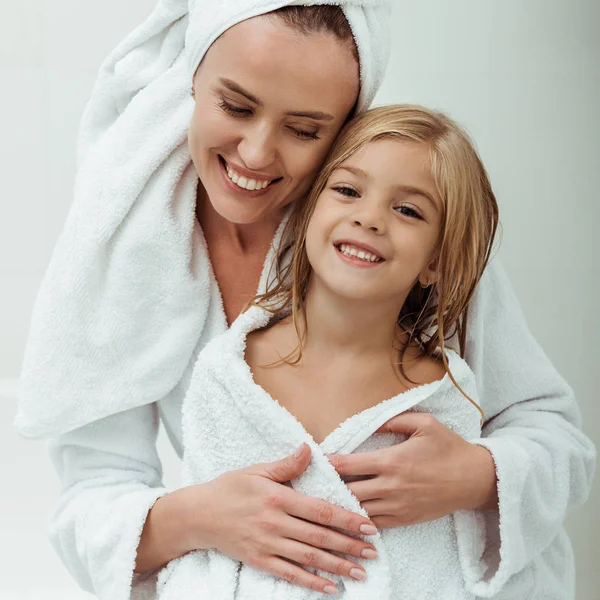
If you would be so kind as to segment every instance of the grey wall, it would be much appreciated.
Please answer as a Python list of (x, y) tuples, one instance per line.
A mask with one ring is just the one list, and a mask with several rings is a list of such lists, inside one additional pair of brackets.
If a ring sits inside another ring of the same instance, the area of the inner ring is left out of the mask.
[[(600, 157), (600, 120), (596, 112), (600, 104), (600, 3), (594, 0), (506, 0), (497, 3), (490, 0), (433, 0), (417, 3), (397, 2), (393, 18), (394, 42), (392, 62), (377, 103), (417, 102), (446, 111), (470, 130), (487, 166), (500, 203), (504, 234), (500, 253), (536, 337), (578, 394), (587, 434), (600, 441), (600, 416), (597, 401), (600, 293), (598, 288)], [(0, 505), (0, 529), (4, 543), (0, 547), (0, 596), (3, 600), (46, 599), (77, 600), (90, 596), (80, 593), (49, 547), (42, 530), (58, 487), (42, 443), (20, 441), (10, 427), (15, 408), (18, 372), (34, 296), (70, 203), (74, 166), (74, 142), (78, 122), (99, 64), (108, 51), (152, 9), (152, 0), (85, 2), (73, 0), (31, 0), (27, 2), (0, 1), (0, 165), (0, 466), (4, 475)], [(594, 543), (600, 536), (595, 509), (600, 508), (600, 487), (598, 483), (588, 504), (569, 518), (568, 525), (576, 551), (578, 574), (578, 600), (600, 600), (599, 553)], [(163, 437), (162, 442), (168, 481), (177, 482), (178, 464)]]

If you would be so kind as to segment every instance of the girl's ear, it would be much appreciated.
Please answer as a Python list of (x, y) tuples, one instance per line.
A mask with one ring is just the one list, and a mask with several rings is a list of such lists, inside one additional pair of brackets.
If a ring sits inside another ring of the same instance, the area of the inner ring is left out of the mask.
[(421, 286), (425, 288), (437, 282), (439, 278), (438, 267), (438, 261), (437, 257), (426, 266), (419, 275), (418, 279)]

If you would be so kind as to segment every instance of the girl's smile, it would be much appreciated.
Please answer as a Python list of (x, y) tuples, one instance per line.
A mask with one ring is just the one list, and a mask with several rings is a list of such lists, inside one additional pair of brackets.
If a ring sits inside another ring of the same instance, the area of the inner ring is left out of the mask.
[(332, 171), (324, 188), (318, 198), (306, 232), (306, 252), (313, 271), (314, 283), (346, 299), (369, 300), (387, 298), (399, 311), (408, 293), (419, 280), (431, 282), (436, 278), (435, 262), (442, 221), (443, 203), (439, 197), (431, 170), (428, 145), (400, 138), (387, 138), (367, 143)]
[(333, 246), (339, 255), (341, 260), (351, 265), (363, 268), (373, 268), (386, 261), (377, 250), (371, 246), (354, 240), (342, 240), (335, 242)]

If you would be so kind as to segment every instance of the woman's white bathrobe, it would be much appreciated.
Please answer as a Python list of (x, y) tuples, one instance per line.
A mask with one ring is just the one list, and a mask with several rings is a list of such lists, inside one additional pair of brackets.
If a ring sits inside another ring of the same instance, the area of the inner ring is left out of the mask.
[[(482, 513), (487, 522), (483, 547), (472, 549), (471, 556), (480, 556), (469, 568), (478, 579), (470, 583), (480, 596), (501, 600), (574, 600), (574, 567), (571, 547), (562, 525), (568, 510), (584, 502), (589, 493), (595, 460), (594, 446), (580, 430), (580, 414), (572, 393), (529, 332), (509, 282), (497, 262), (489, 264), (472, 302), (466, 360), (476, 375), (480, 401), (487, 417), (479, 444), (488, 448), (494, 457), (498, 477), (499, 511)], [(170, 393), (156, 401), (100, 419), (51, 440), (51, 456), (65, 487), (51, 520), (51, 542), (80, 587), (95, 593), (101, 600), (155, 598), (156, 574), (144, 578), (133, 573), (137, 544), (148, 511), (157, 498), (169, 492), (161, 482), (161, 466), (155, 443), (161, 420), (177, 453), (182, 456), (181, 407), (199, 352), (210, 340), (227, 329), (220, 293), (212, 272), (201, 230), (196, 223), (194, 238), (197, 262), (205, 267), (207, 315), (202, 333), (182, 379)], [(432, 562), (432, 572), (439, 566)]]
[[(182, 409), (184, 453), (183, 466), (183, 486), (209, 482), (224, 473), (259, 463), (277, 460), (291, 454), (304, 441), (312, 447), (312, 458), (308, 469), (291, 483), (294, 489), (362, 514), (367, 514), (326, 458), (325, 454), (361, 452), (379, 449), (404, 441), (406, 436), (390, 433), (374, 433), (378, 427), (394, 416), (407, 410), (427, 412), (468, 441), (480, 438), (480, 413), (460, 392), (447, 375), (441, 380), (409, 390), (347, 418), (318, 445), (297, 419), (256, 384), (244, 357), (247, 333), (267, 324), (272, 316), (258, 307), (253, 307), (235, 321), (230, 330), (214, 339), (200, 353)], [(477, 589), (483, 589), (477, 569), (486, 533), (483, 514), (476, 511), (463, 511), (431, 522), (408, 527), (388, 528), (369, 538), (378, 550), (377, 560), (358, 560), (366, 570), (367, 580), (359, 582), (329, 574), (321, 573), (335, 581), (340, 591), (339, 597), (354, 600), (407, 598), (411, 600), (472, 599)], [(235, 598), (247, 600), (305, 600), (329, 597), (325, 593), (307, 590), (227, 557), (215, 550), (199, 550), (174, 560), (159, 575), (158, 600), (227, 600)], [(465, 362), (450, 350), (447, 354), (452, 373), (459, 384), (472, 398), (477, 399), (475, 377)]]

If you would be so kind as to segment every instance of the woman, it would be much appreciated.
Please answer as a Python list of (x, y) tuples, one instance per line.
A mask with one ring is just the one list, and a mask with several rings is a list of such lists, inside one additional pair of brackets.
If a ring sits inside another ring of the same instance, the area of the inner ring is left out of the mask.
[[(250, 517), (245, 511), (255, 506), (262, 531), (272, 531), (273, 544), (262, 560), (265, 570), (308, 588), (326, 581), (294, 565), (271, 567), (283, 541), (272, 524), (293, 519), (302, 544), (348, 554), (335, 570), (347, 577), (356, 566), (351, 559), (370, 548), (322, 525), (358, 532), (365, 525), (384, 527), (434, 519), (460, 508), (495, 507), (498, 476), (499, 509), (489, 511), (490, 542), (485, 549), (491, 573), (507, 580), (538, 556), (547, 567), (548, 599), (562, 579), (572, 580), (572, 560), (561, 528), (566, 508), (586, 499), (594, 451), (580, 431), (577, 407), (570, 392), (529, 335), (508, 283), (496, 265), (490, 265), (473, 302), (467, 359), (478, 378), (487, 419), (479, 445), (464, 444), (438, 423), (414, 415), (395, 418), (386, 427), (413, 436), (406, 444), (359, 457), (330, 457), (340, 474), (374, 474), (387, 510), (368, 519), (298, 494), (281, 484), (306, 469), (310, 456), (255, 467), (230, 478), (230, 488), (189, 487), (172, 493), (162, 487), (155, 443), (159, 415), (177, 451), (181, 452), (180, 407), (197, 351), (211, 338), (224, 330), (255, 292), (284, 204), (301, 199), (355, 102), (360, 111), (372, 100), (386, 55), (378, 23), (386, 20), (373, 0), (359, 7), (341, 2), (356, 35), (361, 70), (343, 25), (320, 30), (271, 18), (244, 20), (280, 7), (286, 2), (203, 3), (188, 12), (187, 3), (164, 0), (145, 24), (130, 36), (107, 61), (83, 120), (76, 199), (38, 299), (23, 369), (23, 399), (17, 425), (25, 435), (53, 437), (52, 454), (65, 486), (52, 526), (52, 541), (78, 583), (102, 598), (125, 599), (155, 585), (150, 573), (175, 557), (200, 546), (209, 526), (218, 529), (217, 537), (234, 546)], [(502, 505), (503, 486), (526, 498), (542, 493), (548, 505), (536, 516)], [(503, 540), (499, 523), (510, 522), (522, 538)], [(532, 523), (548, 533), (542, 539), (526, 536)], [(268, 183), (264, 190), (240, 190), (240, 177), (244, 186)], [(562, 570), (551, 569), (556, 556), (564, 556)], [(189, 97), (193, 72), (205, 57), (193, 80), (196, 99)], [(214, 275), (207, 273), (208, 251)]]

